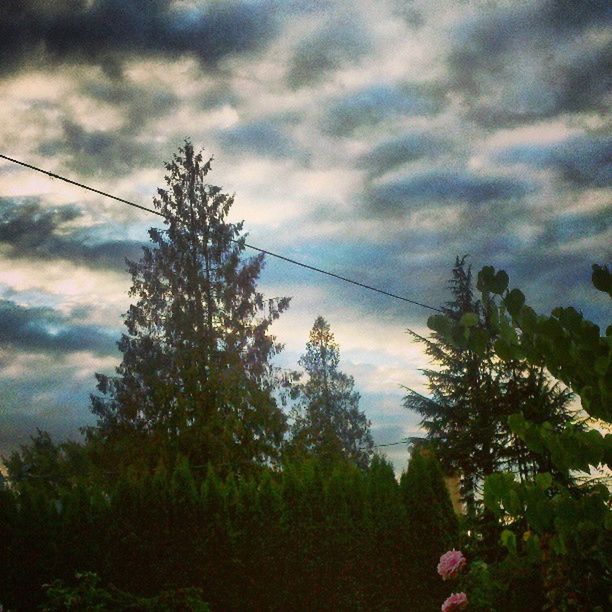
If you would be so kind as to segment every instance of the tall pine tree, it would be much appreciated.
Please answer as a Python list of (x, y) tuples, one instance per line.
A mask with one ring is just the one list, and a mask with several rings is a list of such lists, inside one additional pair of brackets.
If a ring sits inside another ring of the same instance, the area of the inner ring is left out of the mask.
[(131, 296), (136, 297), (125, 318), (127, 330), (118, 345), (124, 356), (114, 378), (97, 374), (99, 395), (92, 397), (92, 410), (98, 418), (98, 426), (89, 433), (120, 450), (128, 461), (148, 450), (144, 462), (173, 461), (181, 454), (198, 463), (211, 463), (222, 472), (231, 468), (242, 471), (276, 458), (284, 433), (286, 420), (274, 397), (276, 375), (269, 359), (282, 348), (269, 333), (270, 324), (287, 308), (290, 299), (266, 300), (255, 287), (264, 263), (263, 255), (244, 259), (245, 241), (242, 224), (227, 221), (234, 198), (204, 181), (212, 166), (187, 142), (166, 166), (166, 189), (159, 189), (153, 205), (165, 218), (166, 230), (150, 229), (151, 247), (144, 247), (141, 261), (128, 263), (132, 279)]
[(368, 465), (373, 443), (369, 429), (370, 423), (363, 412), (359, 408), (359, 393), (354, 390), (354, 379), (339, 370), (339, 349), (329, 325), (323, 317), (319, 316), (315, 321), (305, 351), (298, 363), (305, 369), (306, 381), (296, 384), (292, 392), (297, 401), (293, 411), (293, 423), (291, 429), (290, 452), (300, 455), (314, 455), (326, 461), (333, 461), (342, 457), (363, 467)]

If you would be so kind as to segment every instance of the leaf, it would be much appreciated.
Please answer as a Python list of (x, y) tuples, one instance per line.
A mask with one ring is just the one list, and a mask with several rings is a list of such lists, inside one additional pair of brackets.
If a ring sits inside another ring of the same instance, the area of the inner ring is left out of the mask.
[(519, 314), (521, 310), (525, 303), (525, 296), (520, 290), (515, 288), (516, 289), (512, 289), (504, 299), (504, 302), (509, 312), (512, 316), (516, 318)]
[(537, 325), (537, 315), (531, 307), (527, 306), (523, 306), (520, 311), (520, 323), (524, 331), (530, 333), (534, 331)]
[(508, 288), (509, 279), (508, 275), (505, 271), (501, 270), (495, 274), (494, 280), (492, 286), (492, 292), (500, 295)]
[(609, 365), (609, 356), (600, 356), (595, 360), (594, 367), (595, 372), (603, 377), (605, 375), (608, 369)]
[(592, 269), (592, 282), (595, 288), (612, 296), (612, 277), (606, 265), (593, 264)]
[(553, 480), (551, 473), (538, 473), (535, 478), (537, 486), (542, 490), (548, 490), (552, 485)]
[(429, 317), (427, 321), (427, 326), (433, 331), (437, 332), (446, 337), (450, 334), (452, 327), (452, 322), (449, 318), (444, 315), (440, 314), (436, 314)]
[(491, 266), (485, 266), (478, 272), (477, 283), (477, 287), (479, 291), (486, 292), (491, 292), (491, 286), (494, 281), (495, 269)]
[(488, 343), (490, 339), (490, 336), (486, 329), (478, 328), (471, 328), (469, 334), (468, 343), (468, 347), (473, 351), (479, 355), (484, 355)]
[(500, 540), (503, 546), (507, 548), (508, 551), (512, 554), (516, 554), (517, 550), (517, 544), (516, 535), (511, 531), (506, 529), (501, 532)]
[(512, 488), (506, 494), (503, 499), (504, 506), (508, 513), (516, 517), (520, 516), (522, 512), (523, 508), (520, 497), (516, 489)]
[(463, 327), (472, 327), (476, 326), (479, 322), (479, 318), (477, 314), (472, 312), (467, 312), (462, 315), (459, 321), (459, 325)]
[(511, 345), (503, 339), (497, 339), (494, 344), (494, 348), (496, 353), (501, 359), (505, 361), (509, 361), (513, 359), (513, 353)]
[(523, 413), (516, 413), (509, 416), (507, 420), (509, 426), (512, 431), (516, 434), (520, 436), (524, 435), (526, 428), (526, 422)]
[(512, 474), (498, 472), (490, 475), (485, 479), (483, 499), (485, 506), (499, 517), (500, 511), (500, 503), (509, 488), (513, 486), (515, 481)]

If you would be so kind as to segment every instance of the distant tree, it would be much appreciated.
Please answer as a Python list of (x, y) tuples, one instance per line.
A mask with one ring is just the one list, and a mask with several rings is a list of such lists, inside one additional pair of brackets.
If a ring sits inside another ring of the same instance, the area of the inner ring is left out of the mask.
[(363, 467), (368, 465), (373, 443), (369, 429), (370, 423), (363, 412), (359, 408), (359, 393), (354, 390), (354, 379), (339, 370), (339, 346), (335, 341), (329, 325), (323, 317), (319, 316), (315, 321), (305, 351), (298, 363), (304, 368), (306, 376), (305, 382), (298, 382), (293, 389), (293, 396), (297, 400), (292, 412), (293, 420), (288, 452), (299, 455), (315, 455), (326, 461), (343, 458)]
[(21, 445), (19, 449), (12, 452), (9, 457), (0, 457), (6, 466), (9, 481), (13, 489), (20, 490), (25, 487), (33, 488), (52, 497), (56, 495), (63, 488), (70, 488), (75, 482), (92, 475), (92, 465), (88, 455), (88, 450), (80, 443), (68, 440), (61, 443), (55, 443), (49, 433), (38, 429), (36, 435), (31, 437), (28, 444)]
[(269, 359), (282, 348), (269, 333), (270, 324), (287, 308), (290, 299), (266, 300), (255, 287), (264, 263), (263, 254), (244, 260), (245, 240), (242, 223), (230, 223), (227, 218), (234, 198), (204, 181), (212, 166), (187, 142), (166, 166), (166, 189), (159, 189), (153, 205), (165, 217), (166, 230), (150, 229), (151, 247), (144, 247), (141, 261), (128, 263), (132, 278), (131, 296), (136, 298), (125, 316), (126, 331), (118, 345), (124, 356), (115, 377), (97, 374), (99, 395), (92, 396), (92, 410), (99, 420), (96, 428), (88, 430), (91, 438), (97, 437), (120, 451), (127, 462), (174, 462), (179, 455), (188, 457), (193, 463), (213, 463), (221, 473), (231, 468), (242, 472), (275, 459), (286, 429), (285, 416), (275, 400), (276, 375)]
[[(550, 470), (550, 464), (545, 458), (530, 451), (510, 430), (507, 421), (509, 415), (522, 409), (537, 416), (539, 422), (546, 420), (557, 430), (570, 420), (571, 411), (569, 407), (570, 394), (558, 386), (551, 385), (542, 369), (522, 361), (502, 362), (496, 355), (491, 342), (484, 340), (480, 351), (459, 348), (436, 331), (427, 339), (409, 330), (414, 338), (425, 345), (425, 350), (437, 367), (421, 370), (427, 376), (430, 395), (426, 396), (409, 389), (403, 406), (422, 415), (421, 425), (427, 433), (427, 438), (446, 473), (461, 475), (461, 494), (470, 515), (474, 514), (476, 500), (482, 491), (482, 482), (485, 477), (501, 468), (513, 471), (525, 478), (534, 473)], [(464, 258), (456, 258), (449, 286), (453, 298), (442, 307), (445, 315), (458, 322), (462, 319), (474, 329), (489, 330), (495, 323), (486, 319), (484, 306), (474, 296), (471, 269)]]

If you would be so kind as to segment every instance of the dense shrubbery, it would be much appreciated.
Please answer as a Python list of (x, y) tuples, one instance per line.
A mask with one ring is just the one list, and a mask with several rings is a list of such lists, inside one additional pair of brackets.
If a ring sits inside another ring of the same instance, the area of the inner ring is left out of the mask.
[[(42, 585), (60, 579), (65, 587), (55, 584), (55, 594), (80, 593), (79, 586), (73, 588), (75, 572), (96, 572), (101, 584), (88, 593), (128, 593), (147, 598), (157, 597), (162, 590), (199, 588), (212, 610), (358, 609), (377, 610), (436, 610), (449, 591), (435, 576), (435, 558), (456, 542), (456, 523), (440, 472), (433, 459), (417, 456), (399, 485), (388, 462), (376, 458), (368, 470), (362, 471), (346, 463), (328, 469), (313, 461), (288, 466), (281, 472), (266, 471), (256, 478), (228, 477), (222, 482), (213, 471), (192, 470), (182, 461), (170, 475), (161, 471), (149, 477), (122, 477), (110, 491), (95, 485), (77, 484), (50, 492), (34, 480), (20, 484), (17, 492), (0, 492), (0, 528), (4, 551), (0, 573), (2, 603), (10, 608), (32, 609), (43, 600)], [(425, 560), (423, 550), (431, 551)]]

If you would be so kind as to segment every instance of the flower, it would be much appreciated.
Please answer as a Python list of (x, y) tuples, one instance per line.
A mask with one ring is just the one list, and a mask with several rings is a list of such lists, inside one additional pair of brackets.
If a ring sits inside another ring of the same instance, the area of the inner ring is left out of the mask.
[(467, 561), (462, 552), (453, 549), (441, 555), (437, 568), (439, 575), (445, 580), (455, 577), (462, 568), (466, 565)]
[(468, 600), (466, 594), (462, 592), (458, 593), (453, 593), (446, 599), (441, 608), (441, 612), (453, 612), (457, 610), (462, 610), (466, 608), (468, 604)]

